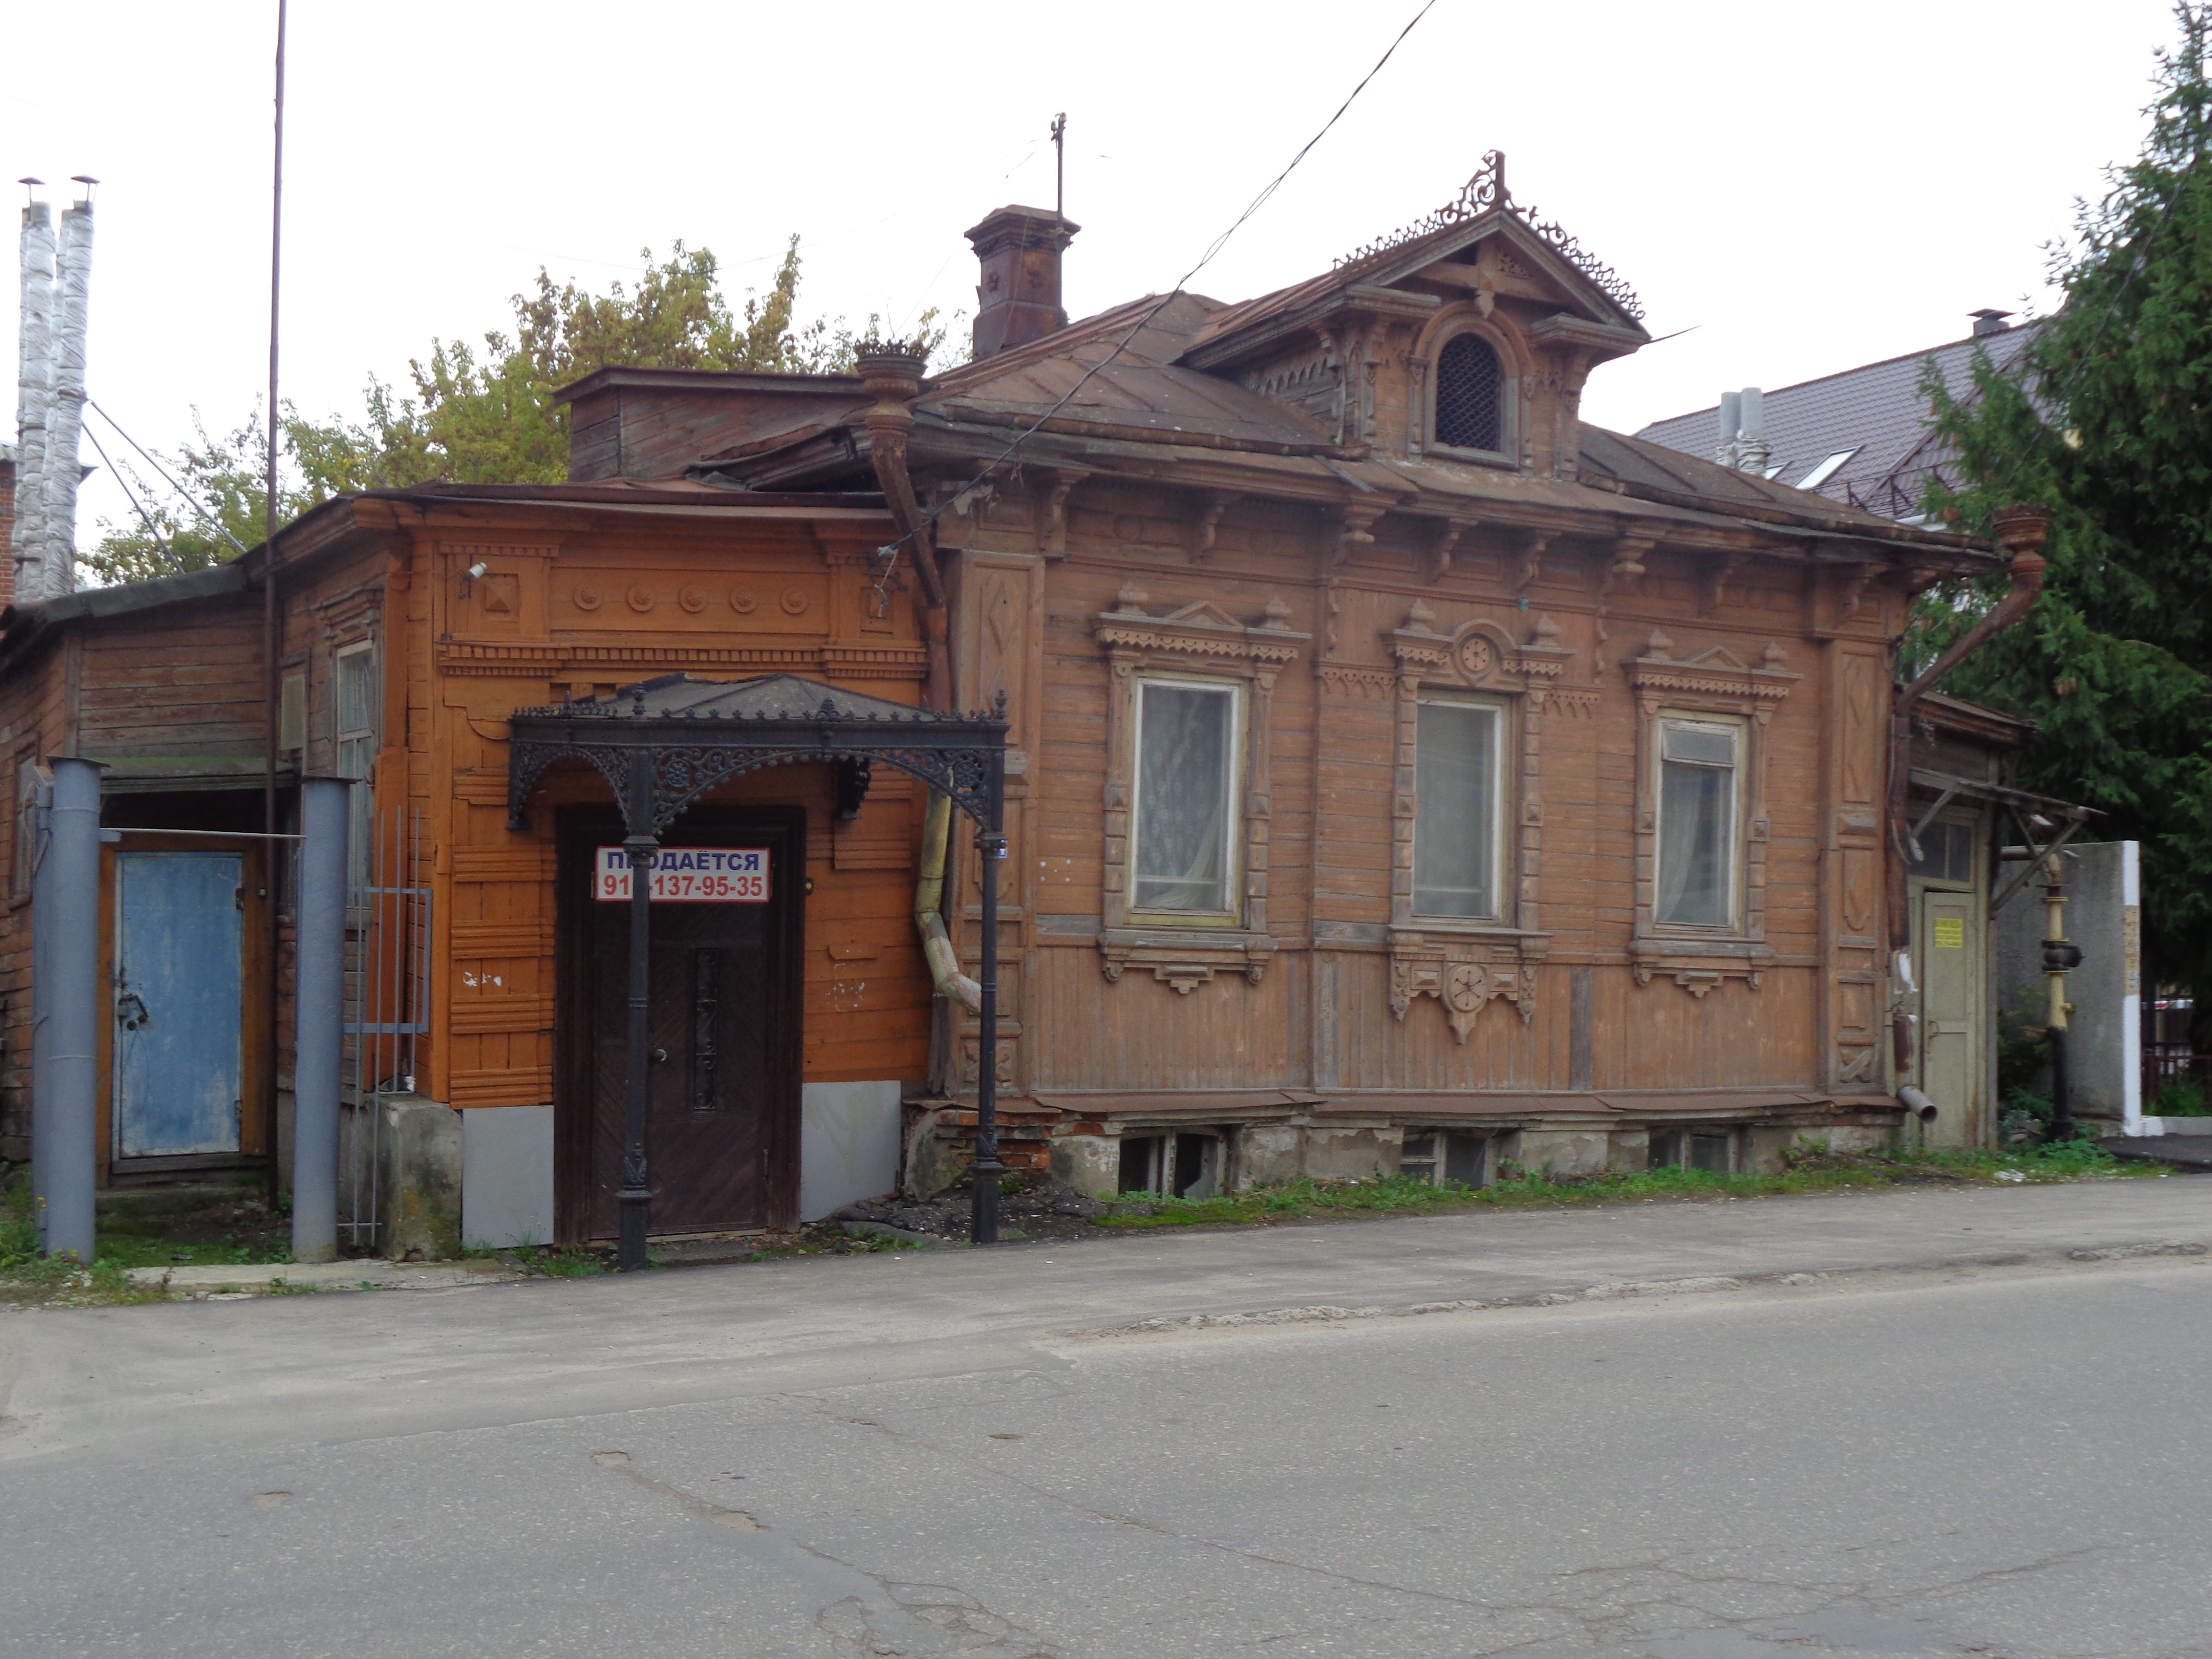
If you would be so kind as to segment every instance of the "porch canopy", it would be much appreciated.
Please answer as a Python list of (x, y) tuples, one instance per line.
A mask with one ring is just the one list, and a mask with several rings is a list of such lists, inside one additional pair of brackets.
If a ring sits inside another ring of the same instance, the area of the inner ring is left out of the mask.
[(517, 709), (510, 722), (509, 828), (527, 830), (529, 800), (547, 769), (563, 759), (586, 762), (605, 778), (623, 813), (632, 871), (623, 1173), (620, 1193), (620, 1265), (626, 1270), (644, 1267), (650, 1193), (645, 1140), (649, 1056), (650, 868), (661, 832), (707, 792), (748, 771), (786, 764), (836, 763), (851, 777), (878, 761), (912, 774), (975, 822), (981, 859), (981, 1055), (974, 1196), (975, 1242), (995, 1243), (999, 1165), (995, 1131), (998, 862), (1004, 857), (1003, 811), (1006, 722), (1003, 691), (991, 711), (957, 715), (917, 708), (787, 673), (726, 683), (678, 672), (624, 687), (608, 698)]

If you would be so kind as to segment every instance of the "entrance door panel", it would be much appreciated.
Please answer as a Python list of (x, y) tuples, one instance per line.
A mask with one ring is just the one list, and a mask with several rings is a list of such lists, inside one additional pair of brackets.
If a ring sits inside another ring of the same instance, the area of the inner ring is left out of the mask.
[(1974, 927), (1975, 901), (1972, 894), (1926, 890), (1920, 898), (1922, 1089), (1942, 1113), (1929, 1138), (1936, 1144), (1969, 1144), (1973, 1128), (1968, 1121), (1974, 1103), (1976, 1011), (1983, 957)]
[(116, 933), (114, 957), (113, 1150), (120, 1158), (239, 1152), (244, 1074), (242, 1034), (244, 858), (236, 852), (125, 851), (115, 855)]
[[(763, 903), (656, 900), (652, 906), (647, 1143), (653, 1234), (696, 1233), (787, 1224), (796, 1194), (799, 969), (792, 947), (803, 887), (802, 837), (758, 819), (681, 825), (666, 838), (667, 847), (765, 848), (769, 856), (769, 899)], [(567, 1155), (586, 1164), (562, 1180), (572, 1209), (563, 1233), (574, 1238), (608, 1238), (617, 1231), (626, 1090), (629, 904), (595, 897), (591, 852), (619, 842), (619, 829), (597, 823), (566, 836), (562, 896), (573, 946), (566, 958), (582, 996), (571, 1002), (588, 1051), (574, 1055), (569, 1092), (586, 1097), (562, 1103), (574, 1128), (562, 1135)]]

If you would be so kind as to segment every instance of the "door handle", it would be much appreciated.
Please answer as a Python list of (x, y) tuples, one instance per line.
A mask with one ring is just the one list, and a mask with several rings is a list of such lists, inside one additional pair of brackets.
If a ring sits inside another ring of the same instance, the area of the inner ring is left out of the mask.
[(650, 1059), (654, 1064), (665, 1064), (668, 1059), (667, 1050), (661, 1048), (655, 1048), (651, 1051)]

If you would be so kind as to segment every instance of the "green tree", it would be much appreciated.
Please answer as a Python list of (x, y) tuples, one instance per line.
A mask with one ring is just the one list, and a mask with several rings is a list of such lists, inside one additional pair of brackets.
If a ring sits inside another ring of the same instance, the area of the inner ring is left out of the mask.
[[(2062, 302), (2004, 373), (1980, 356), (1969, 398), (1951, 398), (1931, 373), (1927, 382), (1939, 428), (1959, 454), (1958, 481), (1933, 485), (1926, 505), (1959, 529), (1987, 531), (1994, 510), (2016, 499), (2040, 501), (2057, 514), (2045, 597), (2023, 621), (1949, 678), (1945, 689), (2034, 719), (2039, 726), (2022, 784), (2105, 811), (2098, 836), (2143, 842), (2146, 951), (2153, 976), (2193, 990), (2198, 1050), (2212, 1052), (2212, 91), (2205, 75), (2212, 7), (2187, 0), (2177, 8), (2180, 41), (2160, 58), (2142, 155), (2110, 173), (2107, 193), (2081, 208), (2075, 239), (2051, 256)], [(1919, 648), (1936, 647), (1993, 597), (1986, 585), (1980, 593), (1939, 595), (1921, 611)]]
[[(599, 368), (612, 366), (826, 374), (850, 368), (857, 342), (881, 331), (876, 316), (860, 331), (823, 320), (794, 325), (800, 265), (798, 238), (793, 237), (768, 289), (733, 305), (719, 287), (716, 256), (676, 242), (665, 262), (643, 251), (647, 270), (633, 291), (618, 280), (602, 295), (555, 283), (541, 267), (533, 292), (512, 295), (513, 331), (489, 331), (479, 345), (436, 339), (428, 359), (410, 362), (408, 392), (370, 378), (362, 419), (307, 420), (289, 403), (283, 410), (279, 512), (286, 520), (341, 492), (429, 482), (563, 483), (568, 471), (567, 411), (556, 392)], [(210, 438), (195, 414), (196, 441), (167, 459), (184, 493), (220, 520), (228, 537), (212, 530), (174, 491), (150, 488), (135, 470), (127, 476), (149, 511), (135, 523), (103, 522), (104, 536), (84, 562), (103, 581), (134, 580), (219, 562), (262, 539), (264, 455), (259, 414), (219, 438)], [(914, 332), (932, 356), (942, 349), (947, 331), (933, 309), (921, 313)]]

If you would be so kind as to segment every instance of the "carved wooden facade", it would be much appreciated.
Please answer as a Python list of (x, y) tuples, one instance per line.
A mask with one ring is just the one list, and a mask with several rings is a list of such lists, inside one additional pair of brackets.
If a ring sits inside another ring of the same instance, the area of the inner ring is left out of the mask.
[[(1010, 1082), (1052, 1127), (1064, 1172), (1106, 1186), (1115, 1140), (1188, 1131), (1221, 1137), (1232, 1179), (1389, 1168), (1399, 1140), (1430, 1124), (1496, 1133), (1494, 1150), (1567, 1168), (1637, 1159), (1655, 1127), (1721, 1125), (1741, 1158), (1770, 1156), (1796, 1133), (1874, 1133), (1896, 1121), (1881, 1045), (1888, 1001), (1881, 946), (1889, 649), (1911, 594), (1943, 572), (1990, 568), (1986, 551), (1583, 426), (1576, 406), (1589, 374), (1647, 338), (1626, 288), (1485, 175), (1435, 223), (1279, 293), (1231, 307), (1184, 295), (1143, 302), (1004, 347), (919, 389), (901, 459), (922, 515), (913, 532), (953, 597), (958, 695), (1009, 686), (1025, 775), (1010, 805), (1013, 860), (1004, 957), (1019, 1032)], [(1236, 695), (1240, 741), (1236, 912), (1185, 925), (1135, 909), (1131, 883), (1133, 696), (1148, 678), (1223, 685)], [(1455, 697), (1493, 709), (1504, 742), (1501, 901), (1486, 917), (1422, 915), (1414, 898), (1420, 708)], [(1723, 922), (1670, 923), (1656, 901), (1662, 732), (1672, 721), (1735, 734), (1738, 842)], [(763, 398), (738, 448), (702, 455), (693, 474), (768, 489), (853, 484), (871, 452), (860, 410), (835, 433), (794, 416), (780, 446)], [(1496, 380), (1494, 418), (1443, 431), (1438, 377), (1473, 360)]]

